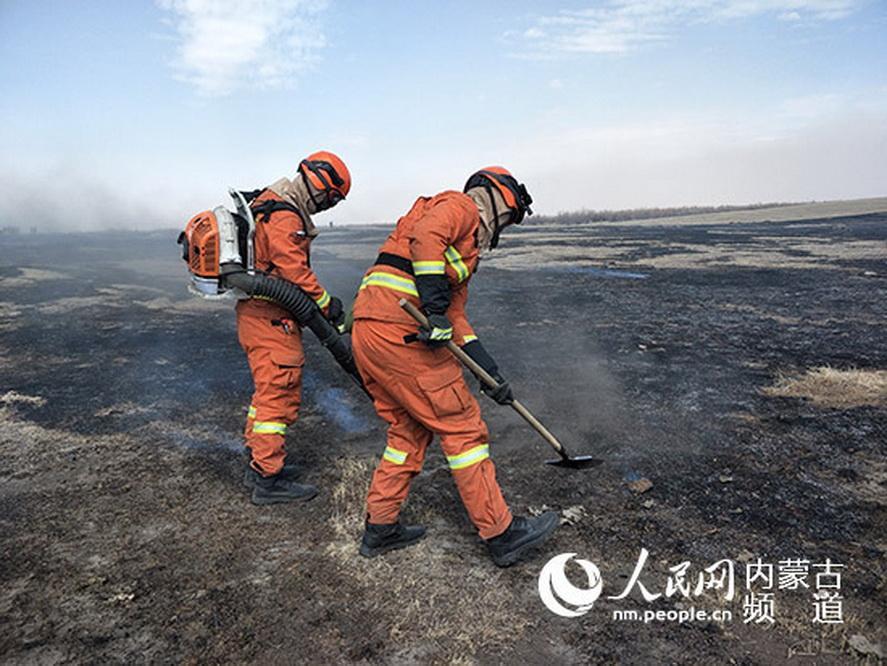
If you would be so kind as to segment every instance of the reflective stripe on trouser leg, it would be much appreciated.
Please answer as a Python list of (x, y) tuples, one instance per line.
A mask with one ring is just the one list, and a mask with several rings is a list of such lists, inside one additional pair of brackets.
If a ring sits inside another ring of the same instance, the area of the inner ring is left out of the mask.
[(504, 532), (510, 524), (512, 517), (495, 476), (495, 466), (489, 455), (489, 445), (485, 444), (475, 445), (453, 442), (452, 438), (445, 436), (441, 441), (455, 482), (470, 518), (478, 529), (481, 538), (488, 539)]
[(377, 384), (375, 391), (370, 388), (380, 416), (389, 422), (388, 437), (388, 444), (378, 465), (374, 472), (367, 500), (367, 512), (370, 522), (377, 524), (390, 524), (397, 521), (401, 506), (408, 496), (411, 479), (422, 469), (426, 449), (434, 436), (396, 405), (389, 403), (379, 411), (379, 397), (382, 393)]
[(383, 459), (394, 464), (399, 465), (405, 464), (408, 456), (408, 452), (399, 450), (391, 446), (387, 446), (383, 454)]
[(483, 444), (472, 448), (460, 454), (446, 457), (451, 470), (463, 469), (479, 463), (489, 458), (489, 444)]
[(244, 437), (248, 438), (252, 431), (253, 420), (255, 419), (256, 411), (256, 407), (251, 404), (248, 409), (247, 414), (244, 431)]
[(287, 430), (287, 426), (285, 423), (273, 421), (262, 421), (256, 420), (253, 424), (252, 432), (256, 434), (270, 434), (285, 435)]

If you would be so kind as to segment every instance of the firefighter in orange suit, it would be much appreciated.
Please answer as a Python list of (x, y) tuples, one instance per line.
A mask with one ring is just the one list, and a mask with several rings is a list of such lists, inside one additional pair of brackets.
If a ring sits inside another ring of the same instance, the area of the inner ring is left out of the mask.
[[(397, 520), (412, 479), (422, 468), (425, 451), (437, 433), (466, 510), (498, 566), (509, 566), (530, 548), (542, 542), (559, 523), (554, 512), (533, 518), (513, 517), (497, 483), (487, 430), (478, 404), (467, 387), (459, 363), (445, 347), (451, 339), (499, 381), (499, 389), (489, 395), (500, 404), (510, 404), (512, 391), (470, 326), (465, 311), (469, 283), (483, 254), (497, 245), (501, 230), (522, 220), (532, 201), (525, 187), (502, 167), (489, 167), (471, 175), (463, 192), (448, 191), (416, 201), (381, 247), (375, 264), (365, 273), (355, 303), (352, 337), (355, 359), (379, 415), (389, 424), (386, 449), (375, 471), (367, 500), (367, 519), (360, 554), (370, 557), (417, 542), (425, 533), (424, 527), (403, 525)], [(416, 323), (398, 304), (405, 297), (424, 311), (431, 325), (416, 332)]]
[[(254, 298), (240, 301), (237, 306), (237, 324), (239, 341), (247, 356), (254, 383), (254, 391), (244, 432), (251, 459), (244, 475), (244, 484), (252, 490), (252, 501), (258, 505), (311, 499), (318, 492), (314, 486), (295, 482), (295, 466), (285, 465), (284, 443), (287, 429), (298, 417), (301, 395), (301, 379), (304, 356), (300, 328), (285, 310), (270, 301)], [(256, 221), (255, 244), (256, 269), (296, 284), (311, 297), (329, 320), (339, 326), (344, 318), (342, 303), (324, 289), (311, 267), (309, 247), (317, 232), (310, 215), (329, 209), (347, 196), (351, 186), (351, 175), (342, 160), (333, 153), (323, 151), (312, 154), (301, 162), (294, 179), (282, 178), (263, 190), (252, 193), (251, 207)]]

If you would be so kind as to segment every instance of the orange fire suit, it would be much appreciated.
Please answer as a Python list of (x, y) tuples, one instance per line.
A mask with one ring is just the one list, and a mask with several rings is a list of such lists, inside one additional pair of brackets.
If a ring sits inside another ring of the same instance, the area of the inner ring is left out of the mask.
[(377, 262), (364, 276), (354, 306), (353, 348), (355, 359), (378, 414), (389, 424), (386, 449), (375, 471), (367, 499), (368, 519), (373, 524), (390, 524), (396, 522), (412, 478), (421, 470), (426, 448), (437, 433), (464, 504), (481, 537), (487, 540), (505, 531), (513, 519), (495, 477), (495, 467), (489, 455), (488, 431), (477, 403), (467, 387), (458, 362), (446, 348), (432, 349), (419, 342), (405, 342), (404, 337), (417, 332), (416, 322), (398, 306), (402, 297), (420, 306), (415, 277), (423, 275), (445, 275), (450, 289), (450, 300), (446, 315), (453, 326), (453, 340), (460, 346), (477, 339), (465, 315), (468, 283), (478, 263), (477, 232), (480, 221), (477, 207), (467, 195), (449, 190), (430, 198), (419, 198), (381, 247)]
[[(239, 342), (246, 353), (254, 384), (254, 391), (245, 426), (246, 445), (251, 451), (251, 466), (265, 477), (278, 473), (283, 466), (285, 457), (284, 443), (287, 427), (297, 420), (301, 398), (301, 377), (304, 358), (300, 329), (286, 310), (268, 301), (255, 298), (238, 302), (236, 310)], [(267, 215), (258, 215), (255, 236), (255, 260), (257, 269), (292, 282), (300, 287), (325, 311), (332, 298), (320, 284), (310, 265), (310, 237), (300, 214), (291, 209), (275, 211)], [(266, 190), (250, 205), (254, 208), (267, 201), (284, 201), (271, 190)]]

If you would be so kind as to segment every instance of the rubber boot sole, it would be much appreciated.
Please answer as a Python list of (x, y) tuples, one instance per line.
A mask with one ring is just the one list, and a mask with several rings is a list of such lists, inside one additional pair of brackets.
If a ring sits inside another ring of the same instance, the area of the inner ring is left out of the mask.
[(537, 537), (532, 540), (527, 542), (516, 549), (500, 557), (493, 557), (494, 563), (499, 567), (504, 568), (512, 565), (516, 563), (531, 550), (543, 544), (553, 533), (559, 525), (559, 520), (557, 520), (546, 530), (540, 533)]
[(304, 502), (311, 501), (318, 493), (316, 487), (312, 492), (301, 496), (283, 495), (273, 496), (275, 495), (263, 496), (258, 495), (254, 488), (251, 497), (252, 504), (260, 506), (284, 503)]
[(421, 541), (425, 536), (425, 531), (415, 538), (408, 541), (402, 541), (380, 546), (374, 547), (367, 546), (365, 543), (361, 543), (359, 550), (360, 555), (367, 558), (372, 558), (394, 550), (405, 548)]
[[(247, 489), (251, 490), (255, 487), (254, 474), (248, 467), (244, 472), (242, 479), (242, 485)], [(286, 478), (296, 479), (298, 475), (298, 468), (295, 466), (284, 466), (283, 471), (285, 479)]]

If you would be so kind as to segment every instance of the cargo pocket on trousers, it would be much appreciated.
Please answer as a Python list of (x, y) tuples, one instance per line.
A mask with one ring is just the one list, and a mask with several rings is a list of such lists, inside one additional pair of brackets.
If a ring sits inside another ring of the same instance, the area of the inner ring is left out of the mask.
[(292, 389), (300, 385), (301, 377), (301, 369), (304, 364), (304, 355), (297, 352), (276, 350), (271, 352), (270, 357), (272, 362), (279, 370), (278, 375), (281, 388)]
[(459, 383), (462, 379), (461, 371), (457, 368), (454, 372), (448, 369), (443, 372), (415, 377), (418, 385), (429, 402), (436, 417), (443, 418), (462, 413), (468, 406), (462, 397)]

